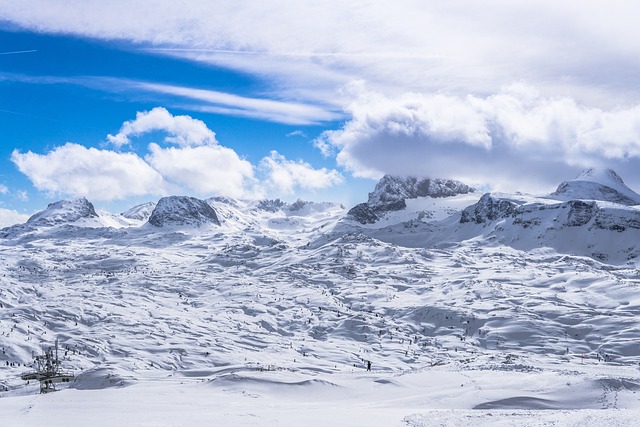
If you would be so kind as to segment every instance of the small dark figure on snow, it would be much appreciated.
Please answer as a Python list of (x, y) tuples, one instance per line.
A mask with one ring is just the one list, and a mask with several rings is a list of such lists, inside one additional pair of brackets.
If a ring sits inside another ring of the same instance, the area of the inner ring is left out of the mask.
[(367, 371), (371, 371), (371, 361), (367, 361)]

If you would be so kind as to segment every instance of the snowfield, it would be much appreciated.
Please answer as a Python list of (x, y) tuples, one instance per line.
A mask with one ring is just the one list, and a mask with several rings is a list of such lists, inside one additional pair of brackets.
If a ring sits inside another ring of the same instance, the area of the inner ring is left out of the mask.
[[(573, 197), (581, 194), (575, 183), (564, 187), (571, 200), (522, 196), (467, 194), (442, 198), (407, 199), (404, 210), (385, 212), (377, 223), (361, 224), (348, 216), (345, 207), (329, 203), (248, 202), (217, 198), (202, 201), (172, 198), (133, 209), (120, 216), (96, 212), (84, 198), (53, 204), (31, 221), (0, 231), (0, 425), (136, 425), (207, 426), (211, 425), (406, 426), (633, 426), (640, 415), (640, 270), (636, 256), (640, 234), (634, 223), (637, 207), (599, 199), (586, 211)], [(35, 356), (58, 338), (64, 367), (77, 373), (76, 381), (60, 392), (40, 395), (38, 385), (20, 380)], [(588, 195), (612, 193), (599, 187), (604, 181), (617, 183), (610, 174), (582, 174)], [(466, 208), (473, 212), (473, 221), (461, 222)], [(602, 215), (615, 211), (617, 216), (603, 224)], [(636, 194), (621, 187), (626, 201)], [(154, 214), (158, 226), (146, 222)]]

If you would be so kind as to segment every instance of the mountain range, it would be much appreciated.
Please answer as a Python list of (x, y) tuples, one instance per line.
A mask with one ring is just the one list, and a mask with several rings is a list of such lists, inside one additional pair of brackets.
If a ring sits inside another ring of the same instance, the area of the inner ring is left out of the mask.
[(400, 373), (446, 365), (459, 372), (469, 369), (549, 369), (549, 364), (574, 362), (634, 365), (640, 357), (636, 331), (640, 330), (640, 285), (640, 198), (613, 170), (588, 170), (546, 195), (481, 193), (464, 184), (451, 180), (384, 176), (364, 203), (349, 210), (337, 203), (271, 200), (251, 201), (214, 197), (204, 200), (183, 196), (166, 197), (116, 214), (99, 211), (85, 197), (54, 202), (25, 222), (0, 230), (0, 366), (0, 396), (25, 393), (18, 375), (44, 345), (58, 339), (65, 355), (64, 364), (80, 374), (73, 386), (79, 389), (121, 387), (158, 372), (182, 372), (231, 380), (246, 369), (334, 374), (363, 369), (370, 360), (377, 372)]

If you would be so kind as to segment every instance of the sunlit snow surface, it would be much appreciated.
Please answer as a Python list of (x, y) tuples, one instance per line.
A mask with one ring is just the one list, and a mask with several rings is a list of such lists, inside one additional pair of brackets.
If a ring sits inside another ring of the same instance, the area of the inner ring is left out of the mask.
[[(265, 211), (243, 201), (212, 201), (222, 225), (159, 229), (147, 224), (97, 229), (64, 224), (12, 233), (0, 241), (0, 388), (0, 425), (151, 425), (431, 426), (526, 425), (535, 426), (636, 425), (640, 411), (640, 345), (640, 271), (634, 261), (607, 265), (593, 258), (561, 253), (543, 246), (523, 252), (483, 236), (469, 240), (457, 239), (434, 246), (416, 244), (431, 225), (422, 217), (409, 223), (393, 224), (391, 220), (375, 229), (362, 228), (343, 218), (345, 210), (333, 204), (305, 205), (294, 211)], [(37, 384), (26, 385), (19, 377), (28, 362), (58, 337), (65, 367), (76, 371), (77, 379), (67, 390), (39, 396)], [(366, 372), (366, 361), (372, 361), (373, 372)]]

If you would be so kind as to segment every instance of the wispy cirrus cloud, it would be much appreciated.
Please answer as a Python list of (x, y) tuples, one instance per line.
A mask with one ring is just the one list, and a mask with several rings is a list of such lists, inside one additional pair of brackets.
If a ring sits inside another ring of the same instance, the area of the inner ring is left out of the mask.
[(141, 95), (146, 98), (154, 94), (158, 101), (166, 105), (172, 105), (185, 110), (257, 119), (272, 122), (295, 125), (312, 125), (344, 118), (344, 114), (340, 108), (329, 103), (297, 102), (264, 98), (248, 97), (225, 92), (178, 85), (103, 76), (44, 76), (9, 73), (0, 73), (0, 81), (14, 81), (35, 84), (67, 84), (76, 85), (107, 92), (114, 92), (127, 94), (134, 99)]
[(239, 96), (238, 95), (211, 90), (202, 89), (173, 85), (143, 82), (130, 82), (131, 87), (149, 92), (175, 96), (193, 102), (190, 108), (205, 112), (211, 112), (256, 118), (264, 120), (282, 123), (304, 125), (336, 120), (344, 116), (339, 113), (322, 106), (294, 102), (290, 102)]
[(640, 69), (640, 49), (635, 41), (640, 34), (634, 18), (640, 13), (640, 5), (627, 2), (621, 7), (598, 1), (528, 1), (490, 0), (482, 2), (459, 0), (446, 2), (403, 0), (393, 3), (370, 1), (347, 2), (334, 0), (315, 3), (280, 0), (257, 2), (249, 0), (161, 2), (150, 8), (148, 2), (130, 0), (67, 2), (52, 4), (46, 0), (27, 0), (20, 2), (5, 2), (0, 7), (0, 18), (24, 28), (38, 31), (71, 34), (106, 40), (128, 41), (137, 48), (230, 68), (262, 77), (269, 83), (277, 98), (325, 100), (336, 97), (335, 89), (355, 78), (367, 80), (374, 88), (403, 92), (410, 88), (431, 92), (441, 90), (482, 95), (498, 92), (500, 87), (513, 81), (526, 80), (544, 93), (573, 97), (582, 102), (611, 104), (613, 94), (626, 101), (639, 100), (640, 90), (633, 88), (633, 78)]

